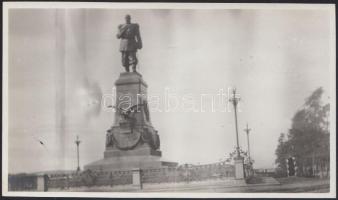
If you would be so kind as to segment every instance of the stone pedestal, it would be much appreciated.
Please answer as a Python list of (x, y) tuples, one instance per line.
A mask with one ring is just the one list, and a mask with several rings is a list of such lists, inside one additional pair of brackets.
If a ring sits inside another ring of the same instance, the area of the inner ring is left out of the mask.
[(175, 163), (165, 162), (160, 161), (161, 156), (159, 135), (158, 135), (151, 122), (147, 101), (147, 85), (140, 74), (136, 72), (125, 72), (120, 74), (119, 79), (115, 82), (116, 90), (116, 99), (114, 108), (115, 112), (115, 118), (113, 124), (107, 132), (106, 135), (106, 148), (104, 152), (104, 158), (95, 162), (89, 164), (84, 167), (85, 171), (88, 169), (98, 171), (129, 170), (136, 168), (142, 169), (145, 168), (158, 168), (169, 165), (175, 165)]
[(243, 157), (238, 157), (234, 159), (235, 171), (235, 179), (244, 179), (245, 175), (244, 174), (244, 161)]

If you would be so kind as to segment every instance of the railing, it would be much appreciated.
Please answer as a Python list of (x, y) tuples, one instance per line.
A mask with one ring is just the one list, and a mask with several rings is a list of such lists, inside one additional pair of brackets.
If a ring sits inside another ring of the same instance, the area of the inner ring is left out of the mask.
[(224, 163), (216, 163), (214, 164), (202, 165), (185, 167), (171, 168), (148, 169), (142, 170), (141, 175), (142, 179), (142, 183), (152, 183), (173, 182), (183, 182), (200, 181), (214, 179), (220, 179), (230, 177), (234, 177), (234, 168), (232, 165), (228, 165)]
[(113, 171), (111, 172), (100, 172), (97, 174), (97, 178), (96, 185), (100, 186), (105, 185), (111, 185), (109, 186), (118, 185), (125, 185), (132, 184), (132, 171)]
[(41, 180), (41, 176), (35, 175), (9, 175), (9, 191), (34, 191), (39, 190), (39, 184), (46, 188), (39, 191), (45, 191), (49, 188), (65, 189), (75, 187), (80, 187), (84, 186), (88, 187), (95, 186), (110, 186), (112, 187), (116, 185), (141, 185), (145, 183), (160, 183), (201, 181), (215, 179), (223, 179), (231, 177), (234, 177), (234, 166), (223, 162), (221, 163), (216, 163), (204, 165), (190, 166), (171, 167), (150, 169), (134, 170), (106, 171), (92, 171), (88, 170), (80, 172), (75, 172), (59, 174), (53, 174), (45, 175)]
[(107, 172), (103, 171), (101, 172), (89, 171), (85, 171), (81, 173), (75, 173), (68, 175), (70, 174), (53, 175), (49, 176), (48, 187), (51, 188), (68, 188), (72, 187), (91, 186), (100, 186), (111, 185), (109, 186), (118, 185), (125, 185), (132, 184), (132, 171), (117, 171)]
[(16, 175), (9, 175), (8, 178), (9, 187), (8, 188), (9, 191), (33, 191), (37, 190), (37, 176), (33, 175), (22, 174), (18, 174)]

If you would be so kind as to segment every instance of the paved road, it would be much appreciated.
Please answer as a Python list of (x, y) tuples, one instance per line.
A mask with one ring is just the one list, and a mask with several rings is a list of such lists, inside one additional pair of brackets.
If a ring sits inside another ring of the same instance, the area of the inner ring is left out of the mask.
[[(233, 187), (225, 187), (221, 185), (212, 185), (205, 187), (196, 187), (176, 188), (175, 190), (171, 189), (163, 189), (157, 192), (207, 192), (228, 193), (257, 193), (261, 192), (280, 193), (289, 193), (310, 192), (314, 192), (318, 193), (329, 192), (329, 180), (313, 179), (314, 180), (301, 181), (292, 183), (282, 184), (249, 184), (245, 186)], [(146, 190), (146, 189), (142, 192), (156, 192), (155, 190)]]

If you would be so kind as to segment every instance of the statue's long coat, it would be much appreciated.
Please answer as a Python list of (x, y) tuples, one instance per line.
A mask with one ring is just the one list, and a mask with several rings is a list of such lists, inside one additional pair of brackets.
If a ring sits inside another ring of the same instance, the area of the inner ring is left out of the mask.
[(129, 24), (122, 24), (118, 26), (118, 31), (117, 38), (121, 39), (120, 46), (120, 51), (137, 51), (137, 49), (141, 49), (142, 47), (142, 42), (139, 29), (139, 25), (137, 23), (131, 24), (133, 23)]

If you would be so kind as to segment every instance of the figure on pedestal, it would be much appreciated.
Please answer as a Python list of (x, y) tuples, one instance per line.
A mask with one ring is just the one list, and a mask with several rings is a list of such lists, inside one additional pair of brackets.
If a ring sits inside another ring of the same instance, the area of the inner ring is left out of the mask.
[[(169, 166), (176, 166), (177, 163), (160, 161), (162, 154), (160, 150), (160, 138), (158, 132), (152, 125), (147, 100), (147, 90), (148, 86), (140, 73), (136, 72), (136, 66), (138, 62), (136, 55), (137, 50), (142, 48), (142, 43), (138, 24), (132, 24), (130, 15), (125, 16), (126, 23), (118, 26), (118, 31), (117, 38), (121, 39), (120, 48), (122, 55), (122, 64), (126, 71), (121, 74), (115, 82), (116, 92), (116, 98), (115, 105), (111, 107), (116, 109), (114, 120), (111, 127), (106, 131), (106, 139), (105, 150), (103, 154), (103, 159), (96, 161), (84, 166), (85, 170), (99, 171), (128, 170), (132, 169), (159, 168)], [(133, 73), (129, 73), (130, 67), (132, 67)], [(125, 101), (126, 97), (129, 101)]]
[(136, 66), (138, 62), (136, 55), (137, 50), (142, 48), (142, 42), (139, 29), (139, 25), (136, 23), (131, 23), (131, 16), (126, 14), (125, 19), (126, 23), (124, 24), (120, 24), (118, 27), (117, 39), (121, 39), (120, 46), (120, 51), (122, 54), (122, 63), (123, 67), (125, 67), (126, 72), (129, 72), (130, 65), (132, 67), (133, 72), (136, 72)]

